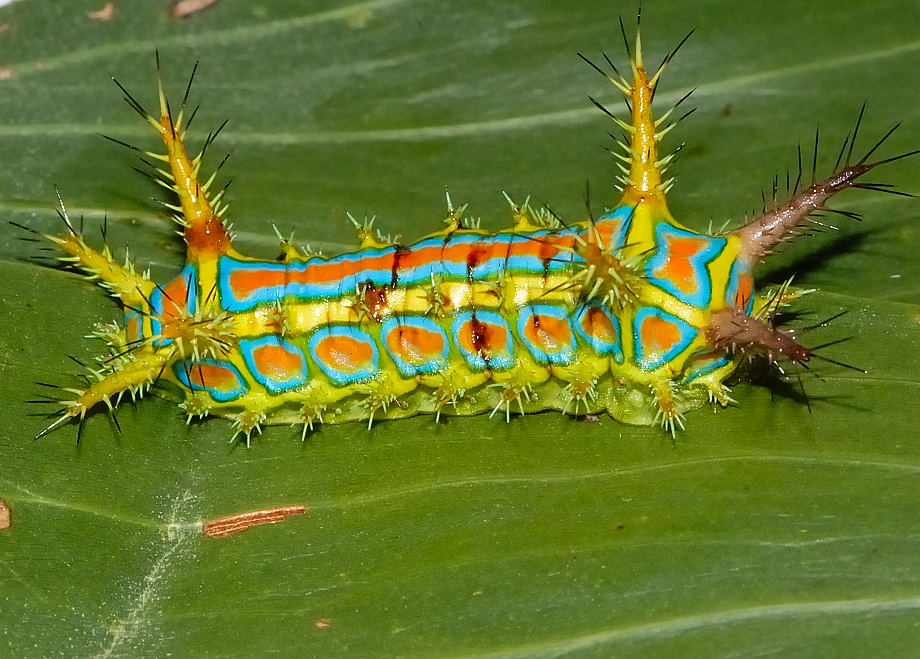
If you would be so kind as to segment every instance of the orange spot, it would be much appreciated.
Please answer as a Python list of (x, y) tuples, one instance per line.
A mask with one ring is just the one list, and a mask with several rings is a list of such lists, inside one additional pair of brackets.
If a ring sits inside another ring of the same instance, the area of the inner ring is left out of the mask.
[(612, 238), (621, 228), (622, 224), (622, 220), (616, 219), (605, 219), (597, 222), (596, 225), (597, 230), (600, 236), (600, 245), (605, 248), (610, 247), (612, 243)]
[(188, 283), (187, 278), (183, 275), (162, 287), (162, 308), (161, 319), (178, 318), (186, 315), (187, 310), (188, 288)]
[(667, 242), (668, 246), (668, 260), (656, 270), (656, 276), (669, 280), (681, 291), (688, 294), (693, 293), (697, 286), (697, 275), (690, 259), (708, 244), (705, 238), (669, 238)]
[(525, 338), (534, 345), (546, 352), (552, 353), (557, 352), (566, 345), (571, 343), (571, 332), (567, 322), (549, 315), (533, 314), (524, 329)]
[(218, 538), (237, 534), (255, 525), (280, 522), (285, 520), (288, 516), (304, 514), (307, 510), (304, 505), (292, 505), (243, 513), (219, 518), (205, 523), (202, 528), (202, 532), (209, 537)]
[(642, 321), (641, 330), (642, 343), (645, 348), (645, 353), (662, 353), (667, 351), (680, 341), (680, 329), (670, 322), (655, 316), (649, 316)]
[(277, 270), (264, 270), (234, 269), (230, 274), (229, 281), (229, 285), (237, 299), (245, 299), (254, 291), (264, 287), (277, 286), (283, 286), (285, 283), (285, 272)]
[(135, 338), (141, 335), (140, 319), (134, 316), (130, 316), (126, 323), (126, 334), (129, 340), (135, 340)]
[(201, 388), (219, 391), (226, 391), (236, 389), (239, 385), (238, 378), (234, 372), (222, 366), (205, 363), (200, 363), (195, 365), (188, 370), (189, 381), (194, 385)]
[(387, 344), (390, 351), (394, 354), (398, 355), (407, 363), (414, 366), (423, 365), (433, 357), (440, 355), (444, 349), (444, 338), (439, 334), (426, 329), (412, 326), (398, 326), (389, 332), (387, 336)]
[[(197, 218), (192, 219), (189, 226), (184, 233), (189, 253), (200, 259), (213, 259), (226, 253), (230, 245), (230, 239), (226, 228), (220, 219), (212, 214), (208, 214), (204, 220)], [(200, 211), (198, 212), (210, 213), (210, 211)], [(199, 205), (206, 203), (202, 201)]]
[(477, 320), (468, 320), (461, 325), (458, 339), (461, 346), (466, 352), (479, 355), (483, 359), (488, 359), (506, 349), (507, 342), (507, 333), (504, 327)]
[(4, 500), (0, 498), (0, 530), (2, 530), (10, 527), (11, 523), (11, 513), (9, 508)]
[(736, 308), (745, 308), (753, 292), (753, 280), (750, 273), (743, 272), (738, 275), (738, 284), (734, 302)]
[(581, 320), (582, 327), (587, 335), (607, 344), (615, 343), (618, 339), (616, 330), (610, 318), (600, 309), (596, 307), (591, 307), (586, 311)]
[(325, 364), (343, 373), (355, 373), (366, 367), (373, 359), (373, 350), (371, 345), (366, 342), (357, 340), (349, 336), (333, 335), (321, 339), (315, 347), (316, 357)]
[(277, 380), (284, 380), (301, 373), (303, 366), (303, 361), (301, 356), (277, 345), (265, 345), (253, 349), (252, 357), (260, 373)]

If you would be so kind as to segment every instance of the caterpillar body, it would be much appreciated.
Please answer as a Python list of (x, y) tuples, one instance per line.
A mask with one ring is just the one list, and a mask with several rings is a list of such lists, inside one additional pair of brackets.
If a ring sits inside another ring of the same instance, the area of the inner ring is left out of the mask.
[(176, 279), (161, 285), (85, 242), (60, 205), (67, 232), (46, 236), (66, 254), (62, 259), (86, 272), (124, 305), (124, 322), (98, 326), (97, 335), (109, 344), (88, 386), (75, 391), (42, 435), (70, 420), (81, 421), (100, 402), (111, 409), (127, 393), (136, 398), (156, 386), (174, 391), (189, 419), (214, 415), (231, 418), (246, 441), (265, 424), (301, 424), (305, 433), (317, 424), (404, 417), (417, 414), (456, 415), (521, 413), (554, 409), (570, 414), (607, 413), (624, 423), (684, 427), (683, 413), (707, 401), (723, 406), (733, 402), (724, 383), (746, 356), (756, 354), (803, 363), (817, 355), (771, 321), (778, 308), (796, 297), (788, 288), (758, 294), (751, 274), (755, 265), (780, 243), (794, 237), (831, 196), (848, 187), (879, 188), (856, 180), (874, 167), (911, 154), (868, 163), (871, 152), (851, 165), (857, 129), (848, 137), (847, 160), (831, 177), (791, 191), (791, 197), (736, 230), (712, 236), (681, 226), (668, 211), (666, 195), (674, 181), (663, 176), (673, 156), (659, 154), (659, 141), (674, 125), (652, 114), (652, 99), (661, 74), (678, 49), (672, 50), (655, 72), (646, 72), (638, 34), (631, 61), (632, 81), (591, 64), (627, 97), (631, 121), (621, 121), (595, 102), (624, 129), (619, 202), (597, 218), (565, 225), (550, 211), (510, 200), (514, 226), (496, 233), (480, 230), (449, 202), (444, 227), (412, 244), (390, 244), (367, 222), (355, 221), (361, 248), (330, 258), (304, 252), (283, 238), (279, 260), (252, 259), (235, 251), (225, 220), (224, 194), (198, 179), (202, 155), (190, 156), (185, 148), (185, 101), (175, 117), (160, 87), (158, 117), (148, 113), (120, 86), (129, 104), (157, 130), (166, 152), (146, 154), (165, 163), (160, 181), (177, 195), (175, 212), (187, 245), (187, 264)]

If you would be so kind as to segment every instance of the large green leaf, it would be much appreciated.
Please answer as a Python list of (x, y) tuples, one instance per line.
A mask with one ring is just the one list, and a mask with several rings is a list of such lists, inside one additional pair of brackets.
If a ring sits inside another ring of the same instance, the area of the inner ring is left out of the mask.
[[(98, 348), (80, 339), (95, 322), (114, 318), (117, 308), (84, 279), (27, 260), (41, 246), (18, 241), (12, 226), (0, 238), (0, 494), (12, 511), (12, 527), (0, 531), (0, 655), (21, 656), (383, 655), (388, 656), (712, 656), (913, 654), (920, 645), (920, 517), (920, 444), (917, 440), (920, 204), (874, 193), (849, 193), (838, 204), (867, 216), (860, 226), (841, 217), (841, 233), (800, 240), (766, 266), (760, 280), (776, 282), (795, 272), (800, 285), (822, 289), (803, 301), (804, 325), (846, 309), (851, 313), (808, 336), (810, 344), (853, 337), (825, 354), (870, 370), (866, 376), (829, 364), (814, 364), (821, 380), (804, 375), (810, 410), (794, 377), (788, 389), (739, 384), (739, 409), (693, 413), (675, 443), (658, 430), (540, 414), (503, 423), (480, 417), (324, 427), (301, 444), (298, 429), (271, 428), (249, 449), (228, 443), (229, 423), (218, 419), (187, 427), (171, 401), (153, 398), (119, 408), (122, 436), (105, 413), (91, 416), (79, 446), (72, 426), (33, 443), (45, 422), (25, 400), (47, 392), (33, 381), (60, 383)], [(152, 106), (155, 47), (170, 85), (178, 96), (194, 60), (200, 56), (198, 134), (231, 117), (219, 144), (233, 152), (233, 219), (245, 252), (272, 254), (271, 222), (330, 252), (353, 244), (344, 212), (378, 214), (382, 228), (412, 239), (434, 228), (443, 214), (444, 186), (496, 228), (509, 216), (499, 191), (548, 203), (565, 217), (583, 218), (586, 179), (595, 209), (613, 201), (611, 159), (600, 149), (611, 123), (585, 100), (586, 92), (619, 107), (613, 89), (574, 56), (607, 50), (623, 62), (616, 12), (632, 22), (633, 3), (371, 1), (360, 3), (227, 0), (182, 22), (167, 16), (167, 2), (119, 2), (111, 22), (87, 18), (103, 1), (19, 2), (0, 9), (0, 206), (11, 220), (56, 232), (53, 184), (90, 227), (108, 213), (109, 242), (134, 254), (162, 281), (181, 266), (181, 246), (150, 198), (156, 188), (130, 172), (131, 154), (95, 137), (99, 132), (153, 148), (156, 136), (119, 101), (110, 73)], [(658, 99), (662, 107), (695, 86), (696, 114), (678, 128), (671, 144), (687, 141), (670, 205), (678, 219), (702, 229), (760, 207), (760, 190), (795, 160), (795, 141), (809, 144), (818, 120), (827, 146), (819, 169), (827, 171), (864, 98), (869, 100), (862, 149), (899, 119), (905, 124), (881, 150), (889, 155), (920, 146), (919, 9), (913, 1), (879, 0), (853, 10), (831, 0), (758, 3), (707, 0), (693, 3), (646, 3), (645, 53), (656, 62), (694, 25), (699, 28), (670, 68)], [(242, 511), (303, 503), (309, 514), (219, 540), (202, 536), (198, 522)], [(917, 193), (920, 162), (905, 159), (874, 177)]]

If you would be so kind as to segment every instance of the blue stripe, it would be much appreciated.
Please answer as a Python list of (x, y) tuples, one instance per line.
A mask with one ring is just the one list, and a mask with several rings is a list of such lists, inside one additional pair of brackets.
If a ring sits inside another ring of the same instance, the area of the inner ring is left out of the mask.
[[(184, 278), (188, 292), (184, 303), (187, 314), (192, 316), (197, 310), (197, 286), (195, 265), (187, 265), (180, 273), (176, 280)], [(160, 287), (156, 287), (150, 296), (151, 310), (151, 333), (153, 337), (160, 334), (162, 330), (162, 325), (159, 319), (163, 313), (163, 293)], [(172, 344), (173, 339), (155, 340), (153, 344), (156, 348)], [(173, 300), (178, 305), (179, 301)]]
[[(318, 257), (284, 264), (266, 261), (244, 261), (224, 256), (218, 260), (218, 284), (222, 307), (229, 311), (240, 312), (249, 310), (261, 304), (272, 303), (285, 299), (305, 301), (336, 297), (353, 293), (359, 285), (369, 282), (378, 287), (392, 284), (393, 274), (390, 269), (364, 269), (340, 280), (327, 283), (291, 283), (259, 288), (244, 298), (237, 298), (230, 284), (230, 277), (234, 271), (270, 271), (284, 273), (285, 282), (290, 279), (289, 274), (307, 275), (313, 266), (357, 263), (368, 258), (392, 256), (396, 251), (395, 247), (363, 250), (328, 259)], [(542, 258), (526, 255), (506, 256), (513, 245), (545, 239), (552, 244), (568, 233), (579, 233), (573, 230), (553, 231), (544, 230), (522, 235), (505, 233), (492, 236), (471, 233), (452, 235), (445, 245), (443, 238), (433, 238), (420, 241), (410, 248), (412, 252), (428, 248), (447, 249), (460, 245), (482, 244), (484, 249), (491, 251), (498, 245), (504, 247), (501, 254), (476, 265), (470, 270), (468, 264), (435, 259), (418, 266), (400, 269), (397, 274), (399, 286), (426, 285), (433, 277), (445, 280), (463, 281), (471, 277), (477, 281), (498, 279), (507, 271), (525, 274), (553, 274), (565, 271), (571, 262), (580, 262), (581, 258), (573, 254), (563, 253), (545, 264)]]

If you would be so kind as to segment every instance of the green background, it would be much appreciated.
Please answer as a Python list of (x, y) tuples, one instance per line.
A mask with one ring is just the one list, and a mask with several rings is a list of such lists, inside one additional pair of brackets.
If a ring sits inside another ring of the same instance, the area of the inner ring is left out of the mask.
[[(760, 283), (777, 283), (794, 273), (800, 286), (821, 289), (801, 302), (800, 325), (846, 310), (850, 313), (804, 339), (808, 345), (852, 336), (825, 354), (867, 369), (868, 376), (815, 362), (821, 380), (803, 375), (810, 411), (794, 376), (788, 386), (741, 383), (734, 390), (741, 407), (688, 414), (688, 429), (673, 442), (659, 430), (540, 414), (503, 422), (482, 417), (325, 426), (301, 444), (297, 428), (269, 428), (251, 449), (229, 444), (230, 422), (215, 419), (188, 427), (172, 401), (153, 398), (119, 407), (122, 436), (105, 413), (91, 415), (79, 446), (72, 426), (32, 442), (46, 423), (25, 400), (46, 392), (33, 381), (75, 385), (70, 355), (87, 361), (100, 347), (80, 337), (119, 312), (101, 291), (79, 277), (27, 260), (37, 249), (9, 224), (0, 236), (0, 495), (12, 508), (13, 526), (0, 532), (0, 654), (11, 656), (631, 656), (906, 656), (920, 647), (920, 446), (916, 431), (920, 329), (920, 201), (852, 191), (835, 202), (867, 216), (861, 225), (839, 217), (840, 232), (797, 241), (759, 270)], [(179, 271), (183, 246), (150, 197), (164, 198), (151, 182), (131, 172), (132, 154), (96, 136), (99, 132), (151, 148), (157, 138), (121, 101), (108, 76), (114, 74), (148, 106), (154, 104), (154, 49), (158, 47), (169, 87), (179, 96), (198, 56), (196, 137), (230, 117), (211, 159), (231, 150), (231, 214), (243, 252), (267, 256), (276, 252), (271, 223), (332, 254), (355, 245), (344, 213), (377, 214), (380, 228), (412, 240), (439, 226), (445, 187), (493, 229), (510, 221), (501, 191), (549, 204), (566, 219), (583, 219), (586, 183), (594, 211), (614, 202), (607, 119), (585, 100), (588, 93), (622, 109), (614, 90), (575, 56), (577, 51), (625, 62), (616, 17), (633, 24), (633, 3), (375, 1), (360, 3), (227, 0), (183, 22), (168, 18), (166, 2), (119, 2), (109, 23), (87, 18), (103, 2), (22, 2), (0, 8), (0, 127), (0, 211), (8, 219), (56, 233), (53, 185), (59, 185), (72, 214), (85, 216), (91, 242), (101, 244), (95, 227), (107, 212), (110, 242), (120, 255), (125, 246), (163, 282)], [(826, 141), (819, 171), (826, 173), (863, 100), (869, 100), (862, 143), (865, 149), (895, 121), (905, 122), (880, 155), (920, 148), (920, 9), (914, 1), (876, 1), (850, 10), (831, 0), (765, 3), (706, 0), (692, 3), (643, 2), (643, 33), (648, 61), (657, 62), (693, 25), (698, 28), (661, 83), (659, 110), (695, 86), (696, 114), (675, 130), (665, 146), (686, 142), (669, 204), (675, 217), (694, 228), (740, 220), (760, 205), (760, 191), (795, 163), (795, 142), (810, 143), (817, 122)], [(288, 503), (307, 505), (309, 514), (217, 541), (200, 535), (198, 521)], [(870, 177), (918, 194), (920, 159), (900, 161)]]

